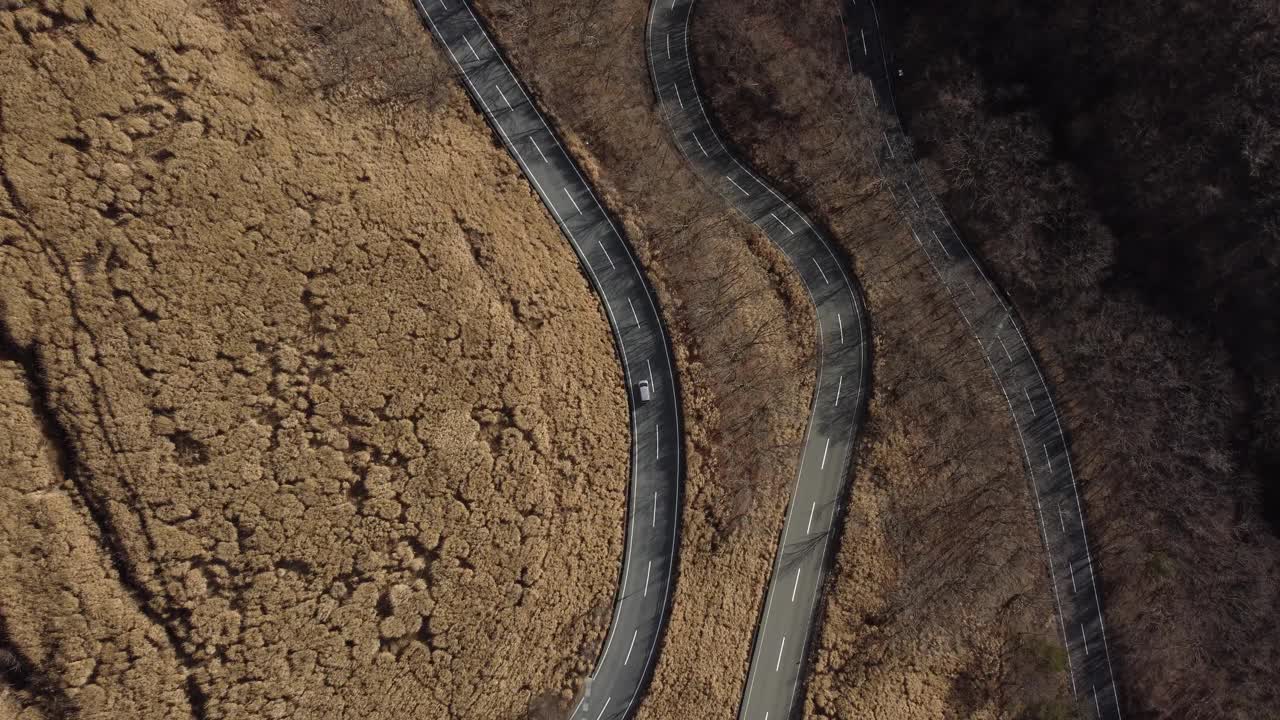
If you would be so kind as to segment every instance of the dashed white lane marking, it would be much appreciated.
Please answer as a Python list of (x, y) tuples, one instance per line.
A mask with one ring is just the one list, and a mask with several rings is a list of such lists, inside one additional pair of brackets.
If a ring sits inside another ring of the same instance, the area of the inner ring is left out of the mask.
[(977, 300), (976, 294), (972, 288), (971, 284), (970, 284), (967, 279), (961, 279), (964, 284), (966, 289), (973, 298)]
[(679, 91), (678, 85), (673, 84), (672, 86), (675, 93), (679, 102), (680, 108), (683, 110), (685, 107), (682, 97)]
[(628, 298), (628, 302), (633, 318), (635, 325), (637, 326), (641, 325), (639, 319), (633, 304), (630, 298)]
[(449, 9), (447, 5), (448, 4), (445, 4), (444, 0), (439, 0), (440, 4), (441, 5), (443, 9), (447, 10)]
[(670, 35), (669, 32), (666, 36), (666, 54), (668, 59), (671, 59), (671, 42)]
[(1042, 445), (1046, 459), (1047, 470), (1052, 473), (1052, 464), (1050, 455), (1047, 449), (1047, 443)]
[(864, 50), (864, 56), (868, 55), (868, 51), (865, 36), (865, 30), (860, 28), (862, 43)]
[(827, 438), (826, 442), (824, 446), (824, 450), (821, 462), (820, 469), (825, 469), (825, 462), (827, 458), (829, 448), (830, 438)]
[(890, 154), (891, 159), (895, 157), (892, 145), (887, 135), (887, 131), (882, 131), (884, 138)]
[(627, 665), (636, 641), (638, 633), (638, 629), (633, 632), (633, 637), (630, 643), (628, 651), (624, 660), (624, 666)]
[(1068, 566), (1069, 571), (1073, 589), (1073, 593), (1078, 591), (1078, 590), (1074, 576), (1074, 570), (1072, 564), (1069, 559), (1066, 563)]
[(646, 572), (646, 577), (644, 586), (642, 596), (647, 596), (647, 588), (649, 583), (652, 561), (648, 561)]
[(942, 248), (948, 259), (952, 259), (953, 256), (951, 254), (944, 243), (940, 239), (936, 232), (931, 230), (931, 232), (940, 247)]
[(617, 269), (612, 258), (603, 244), (602, 240), (598, 240), (598, 244), (609, 262), (611, 269)]
[(775, 664), (775, 673), (780, 669), (780, 664), (783, 653), (785, 646), (786, 637), (784, 635), (780, 646), (777, 660)]
[(922, 210), (922, 209), (909, 183), (904, 183), (905, 186), (913, 203), (918, 210)]
[(653, 501), (652, 516), (651, 527), (656, 527), (656, 521), (658, 505), (658, 494), (655, 490)]
[(1060, 528), (1064, 535), (1066, 534), (1065, 527), (1065, 522), (1064, 517), (1061, 506), (1061, 502), (1059, 502), (1057, 508), (1059, 516), (1060, 522)]
[(693, 136), (700, 150), (705, 157), (710, 157), (705, 149), (705, 148), (700, 141), (695, 131)]
[(869, 76), (867, 80), (868, 82), (869, 89), (868, 93), (873, 101), (874, 106), (878, 107), (878, 100), (875, 92), (874, 83)]
[(505, 104), (507, 109), (512, 109), (511, 103), (505, 94), (499, 86), (495, 85), (494, 88), (497, 90)]
[(972, 324), (969, 320), (966, 313), (964, 312), (963, 307), (958, 304), (955, 306), (962, 316), (967, 325), (972, 329)]
[(775, 214), (771, 213), (773, 220), (782, 226), (786, 230), (788, 234), (794, 234), (790, 227)]
[(654, 385), (651, 366), (649, 359), (646, 359), (646, 365), (648, 376), (650, 386), (651, 390), (656, 390), (656, 386)]
[(574, 206), (576, 211), (581, 214), (580, 208), (569, 192), (566, 186), (565, 188), (562, 188), (564, 193)]
[(1101, 720), (1101, 713), (1096, 691), (1096, 687), (1091, 687), (1093, 696), (1095, 703), (1095, 709), (1098, 716), (1099, 720)]
[(547, 158), (534, 138), (530, 138), (531, 142), (541, 157), (544, 163), (549, 162)]
[(597, 715), (596, 720), (600, 720), (603, 716), (606, 709), (607, 709), (608, 705), (611, 700), (611, 697), (608, 697), (602, 707), (600, 713)]
[(794, 602), (796, 598), (797, 591), (801, 573), (801, 569), (797, 568), (795, 580), (793, 586), (793, 591), (791, 595), (791, 601)]
[(659, 443), (660, 437), (660, 424), (655, 423), (655, 459), (660, 459), (660, 447)]
[(1006, 345), (1003, 341), (1003, 339), (998, 337), (999, 342), (1006, 356), (1011, 363), (1013, 359)]
[(463, 38), (469, 49), (472, 53), (474, 59), (479, 60), (479, 56), (474, 47), (470, 42), (468, 38), (464, 34)]
[(840, 344), (842, 345), (844, 341), (843, 327), (841, 314), (837, 313), (837, 320), (839, 332)]
[(835, 396), (835, 400), (834, 405), (837, 406), (840, 398), (842, 387), (842, 382), (843, 378), (842, 375), (839, 378), (838, 383), (837, 392)]
[(731, 176), (725, 175), (726, 179), (731, 183), (740, 191), (746, 196), (750, 196), (750, 193), (733, 180)]
[(822, 278), (825, 284), (829, 284), (829, 280), (822, 269), (820, 265), (815, 258), (813, 262), (819, 271)]
[(1082, 642), (1083, 646), (1086, 656), (1090, 655), (1089, 654), (1089, 650), (1087, 642), (1087, 638), (1084, 626), (1081, 623), (1080, 627), (1082, 638)]
[(1024, 394), (1026, 398), (1034, 418), (1037, 414), (1034, 404), (1031, 399), (1028, 389), (1024, 386)]
[(811, 504), (811, 511), (810, 511), (806, 528), (806, 534), (810, 533), (814, 515), (816, 508), (816, 501)]

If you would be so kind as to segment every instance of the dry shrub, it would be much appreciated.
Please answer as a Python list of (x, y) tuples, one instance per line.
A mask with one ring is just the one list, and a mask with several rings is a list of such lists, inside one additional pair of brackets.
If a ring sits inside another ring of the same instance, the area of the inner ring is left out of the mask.
[[(10, 677), (0, 708), (53, 718), (71, 706), (83, 717), (503, 717), (566, 701), (599, 649), (617, 577), (628, 463), (625, 398), (603, 314), (565, 241), (454, 82), (410, 5), (398, 2), (195, 6), (152, 0), (125, 4), (48, 3), (0, 10), (0, 238), (0, 324), (4, 329), (2, 382), (4, 462), (15, 466), (0, 495), (3, 645), (28, 669)], [(346, 55), (371, 43), (388, 53), (354, 57), (369, 73), (349, 77)], [(65, 461), (62, 469), (40, 462), (53, 446)]]

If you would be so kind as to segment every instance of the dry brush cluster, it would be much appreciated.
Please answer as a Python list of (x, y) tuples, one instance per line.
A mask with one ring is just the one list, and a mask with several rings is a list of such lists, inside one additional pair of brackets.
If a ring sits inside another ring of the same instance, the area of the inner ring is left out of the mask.
[(617, 577), (628, 462), (625, 397), (605, 318), (566, 243), (456, 85), (409, 5), (400, 3), (189, 4), (160, 0), (126, 3), (0, 3), (0, 316), (0, 665), (3, 714), (18, 717), (518, 717), (570, 695), (600, 648)]

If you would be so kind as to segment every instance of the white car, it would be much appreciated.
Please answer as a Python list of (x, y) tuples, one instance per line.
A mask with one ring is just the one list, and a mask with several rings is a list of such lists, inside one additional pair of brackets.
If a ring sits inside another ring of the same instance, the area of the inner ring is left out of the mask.
[(651, 388), (648, 380), (640, 380), (637, 386), (638, 394), (640, 403), (644, 404), (650, 401), (651, 397)]

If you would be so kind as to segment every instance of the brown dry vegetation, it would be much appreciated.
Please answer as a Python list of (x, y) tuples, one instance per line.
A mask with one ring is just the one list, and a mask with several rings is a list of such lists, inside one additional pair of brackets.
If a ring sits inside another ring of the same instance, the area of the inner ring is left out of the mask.
[(517, 70), (542, 100), (624, 224), (659, 292), (671, 330), (682, 385), (688, 467), (678, 582), (666, 637), (651, 688), (639, 713), (643, 717), (718, 717), (737, 704), (749, 656), (750, 645), (799, 453), (813, 382), (813, 311), (806, 294), (782, 256), (762, 235), (728, 212), (723, 201), (703, 186), (674, 147), (652, 100), (644, 53), (645, 1), (585, 4), (562, 0), (535, 3), (489, 0), (477, 4), (511, 55)]
[(1280, 465), (1280, 159), (1276, 120), (1280, 115), (1280, 7), (1275, 2), (1240, 0), (1208, 4), (1156, 1), (993, 3), (976, 13), (955, 4), (919, 0), (898, 6), (911, 15), (889, 25), (906, 70), (901, 103), (961, 230), (980, 243), (1001, 283), (1008, 288), (1052, 364), (1066, 369), (1058, 382), (1075, 438), (1107, 603), (1109, 627), (1130, 718), (1254, 718), (1275, 716), (1280, 701)]
[(616, 584), (628, 458), (625, 398), (604, 317), (563, 238), (461, 93), (408, 3), (317, 2), (205, 6), (163, 0), (102, 4), (0, 2), (0, 179), (0, 474), (0, 712), (25, 718), (516, 717), (571, 692), (598, 652)]
[(702, 0), (692, 26), (698, 70), (710, 105), (742, 152), (826, 225), (851, 258), (865, 288), (875, 341), (872, 395), (865, 438), (815, 654), (804, 713), (810, 717), (939, 718), (1055, 717), (1066, 708), (1065, 657), (1059, 647), (1043, 550), (1009, 411), (977, 344), (879, 185), (871, 149), (878, 134), (876, 119), (856, 111), (834, 4)]
[[(907, 71), (902, 106), (926, 157), (925, 168), (963, 234), (978, 246), (1019, 310), (1057, 391), (1074, 450), (1106, 606), (1109, 635), (1127, 718), (1258, 718), (1274, 714), (1280, 641), (1273, 619), (1280, 606), (1276, 536), (1267, 531), (1261, 498), (1276, 498), (1276, 352), (1276, 183), (1273, 119), (1277, 110), (1274, 6), (1244, 1), (1214, 7), (1137, 2), (1099, 7), (1085, 3), (965, 4), (922, 2), (888, 4), (910, 12), (889, 40)], [(700, 23), (711, 80), (724, 90), (715, 105), (753, 156), (829, 217), (839, 217), (841, 199), (823, 200), (831, 182), (870, 161), (859, 149), (864, 118), (839, 118), (865, 91), (849, 85), (835, 0), (739, 3), (707, 0), (706, 11), (729, 23)], [(819, 675), (810, 696), (822, 700), (825, 679)], [(879, 331), (888, 319), (873, 306)], [(834, 690), (858, 693), (841, 680)]]

